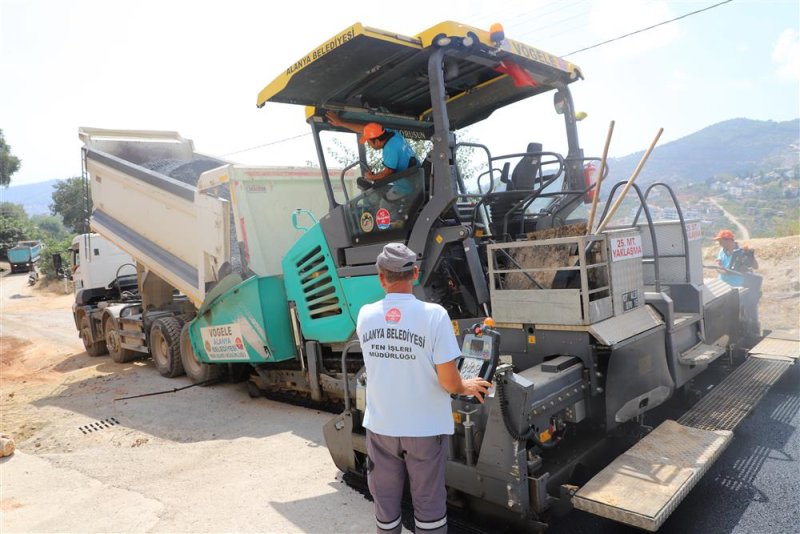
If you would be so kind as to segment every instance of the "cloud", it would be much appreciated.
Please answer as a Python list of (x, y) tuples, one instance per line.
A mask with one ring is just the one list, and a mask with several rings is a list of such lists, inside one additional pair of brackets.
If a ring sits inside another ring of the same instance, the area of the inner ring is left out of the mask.
[(773, 49), (772, 56), (772, 61), (778, 65), (778, 76), (786, 80), (795, 81), (800, 80), (800, 36), (796, 30), (791, 28), (784, 31), (779, 37)]
[[(590, 14), (590, 28), (599, 40), (610, 40), (667, 21), (675, 17), (666, 1), (662, 0), (651, 1), (643, 0), (621, 0), (613, 2), (594, 1)], [(617, 41), (614, 47), (614, 56), (620, 59), (646, 55), (654, 50), (669, 45), (679, 37), (681, 32), (678, 23), (669, 23)]]

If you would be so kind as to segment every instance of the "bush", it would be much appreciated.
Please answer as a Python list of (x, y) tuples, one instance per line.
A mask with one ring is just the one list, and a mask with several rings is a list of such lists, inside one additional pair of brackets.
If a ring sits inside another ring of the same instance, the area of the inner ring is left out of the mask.
[(47, 237), (44, 240), (44, 247), (42, 251), (42, 256), (38, 264), (39, 271), (47, 280), (54, 280), (58, 278), (52, 258), (53, 254), (60, 254), (63, 261), (63, 267), (68, 274), (70, 268), (69, 261), (69, 249), (74, 236), (69, 236), (61, 240)]
[(790, 220), (785, 222), (777, 227), (775, 235), (778, 237), (792, 236), (796, 235), (800, 235), (800, 220)]

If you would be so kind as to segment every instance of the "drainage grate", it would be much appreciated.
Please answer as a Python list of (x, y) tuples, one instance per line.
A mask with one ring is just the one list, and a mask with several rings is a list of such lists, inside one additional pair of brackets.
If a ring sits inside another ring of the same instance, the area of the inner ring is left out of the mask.
[(792, 364), (788, 362), (753, 358), (749, 358), (710, 393), (702, 399), (688, 412), (679, 419), (678, 423), (687, 426), (707, 430), (733, 430), (752, 410), (768, 390), (784, 373)]
[(83, 433), (85, 435), (94, 432), (98, 431), (115, 426), (121, 424), (114, 417), (110, 417), (103, 420), (98, 421), (79, 427), (79, 428)]

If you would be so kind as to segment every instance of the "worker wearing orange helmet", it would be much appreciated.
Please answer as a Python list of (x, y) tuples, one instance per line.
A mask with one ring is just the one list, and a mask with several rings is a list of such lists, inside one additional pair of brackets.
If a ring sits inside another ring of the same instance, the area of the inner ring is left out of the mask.
[(717, 264), (728, 271), (720, 274), (720, 279), (732, 286), (740, 287), (744, 285), (744, 277), (730, 271), (734, 271), (748, 273), (758, 268), (758, 263), (754, 255), (754, 251), (748, 247), (740, 248), (732, 231), (727, 229), (719, 231), (714, 238), (719, 244), (721, 248), (717, 256)]
[(348, 129), (360, 135), (359, 142), (365, 144), (376, 150), (382, 150), (384, 170), (376, 173), (369, 171), (364, 177), (371, 182), (382, 180), (397, 172), (403, 171), (410, 167), (419, 165), (419, 161), (416, 156), (414, 151), (403, 136), (398, 132), (384, 128), (379, 123), (371, 122), (364, 125), (343, 121), (335, 112), (327, 112), (326, 117), (331, 125)]

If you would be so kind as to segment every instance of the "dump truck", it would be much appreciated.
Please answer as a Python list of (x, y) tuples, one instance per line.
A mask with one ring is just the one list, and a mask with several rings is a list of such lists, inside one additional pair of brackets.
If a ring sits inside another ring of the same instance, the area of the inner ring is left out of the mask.
[[(195, 152), (193, 142), (171, 131), (114, 130), (85, 127), (78, 131), (84, 146), (82, 150), (84, 177), (94, 202), (89, 224), (94, 232), (74, 238), (71, 253), (75, 284), (74, 320), (88, 354), (98, 356), (109, 353), (116, 363), (151, 356), (158, 371), (169, 378), (187, 373), (196, 381), (209, 381), (242, 369), (235, 365), (249, 360), (230, 347), (218, 349), (225, 356), (223, 364), (206, 364), (187, 351), (188, 321), (243, 274), (265, 277), (279, 273), (281, 256), (303, 229), (304, 220), (315, 221), (313, 213), (327, 207), (321, 199), (319, 172), (309, 168), (253, 167), (241, 166)], [(275, 314), (274, 322), (289, 321), (288, 309)], [(247, 331), (265, 332), (255, 320)], [(341, 180), (339, 187), (352, 187), (351, 180)], [(232, 211), (230, 197), (237, 198), (236, 209)], [(234, 332), (240, 345), (243, 335), (238, 329)]]
[(40, 241), (31, 240), (18, 242), (16, 246), (8, 250), (8, 258), (12, 273), (19, 272), (29, 272), (34, 270), (36, 264), (40, 258), (43, 245)]
[[(256, 96), (258, 108), (278, 103), (304, 106), (319, 161), (307, 193), (295, 191), (263, 171), (212, 161), (192, 187), (142, 165), (160, 158), (175, 159), (174, 147), (182, 146), (184, 163), (197, 157), (178, 135), (83, 131), (85, 163), (95, 205), (90, 225), (135, 260), (139, 301), (88, 308), (91, 342), (107, 319), (126, 323), (113, 329), (125, 350), (150, 351), (160, 371), (171, 377), (177, 359), (194, 382), (205, 383), (226, 370), (247, 369), (251, 393), (268, 392), (341, 406), (323, 430), (334, 463), (351, 478), (364, 479), (368, 466), (363, 419), (368, 380), (355, 326), (360, 307), (384, 297), (373, 263), (387, 242), (402, 242), (418, 253), (419, 275), (415, 296), (446, 308), (463, 351), (457, 365), (463, 377), (482, 376), (495, 384), (484, 405), (456, 395), (451, 402), (457, 432), (451, 438), (445, 479), (452, 505), (498, 515), (534, 530), (573, 508), (655, 531), (729, 443), (736, 426), (795, 360), (797, 339), (774, 336), (753, 346), (744, 324), (757, 325), (757, 318), (740, 309), (748, 290), (702, 278), (700, 221), (684, 219), (677, 197), (668, 184), (631, 188), (640, 203), (639, 215), (625, 223), (614, 221), (607, 202), (595, 226), (586, 205), (596, 189), (591, 166), (602, 168), (601, 158), (586, 156), (579, 142), (577, 112), (569, 87), (583, 78), (579, 66), (496, 32), (446, 21), (411, 37), (354, 23), (287, 67)], [(367, 170), (370, 153), (353, 138), (353, 161), (336, 170), (329, 164), (331, 144), (346, 134), (326, 121), (328, 111), (354, 123), (378, 122), (425, 147), (422, 164), (397, 173), (364, 191), (354, 188), (351, 173)], [(491, 114), (514, 104), (520, 152), (495, 154), (485, 142), (459, 140), (463, 128), (492, 135)], [(659, 188), (674, 204), (678, 220), (654, 220), (650, 192)], [(682, 402), (696, 399), (698, 383), (722, 368), (728, 375), (689, 409)], [(561, 133), (545, 143), (535, 125), (557, 122)], [(465, 153), (479, 170), (472, 176), (463, 164)], [(524, 107), (528, 99), (548, 106)]]

